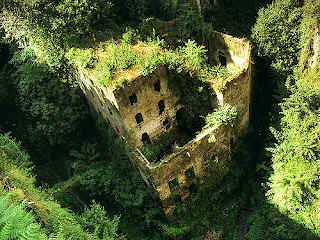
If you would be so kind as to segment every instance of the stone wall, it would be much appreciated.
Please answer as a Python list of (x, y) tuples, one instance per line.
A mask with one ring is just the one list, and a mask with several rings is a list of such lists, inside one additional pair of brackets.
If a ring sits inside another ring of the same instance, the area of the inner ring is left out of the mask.
[[(243, 38), (243, 39), (236, 38), (229, 35), (218, 32), (214, 32), (212, 38), (212, 45), (210, 49), (210, 59), (216, 64), (221, 64), (222, 66), (226, 65), (228, 70), (232, 72), (242, 71), (247, 68), (248, 68), (248, 64), (251, 60), (251, 46), (249, 41)], [(224, 56), (226, 59), (226, 64), (222, 62)]]
[(157, 194), (161, 201), (165, 212), (168, 215), (173, 214), (177, 202), (186, 200), (190, 195), (190, 187), (192, 192), (205, 180), (206, 176), (212, 175), (211, 162), (213, 159), (220, 165), (228, 167), (230, 160), (231, 149), (230, 142), (233, 134), (231, 128), (222, 124), (214, 128), (207, 129), (201, 133), (194, 139), (181, 148), (178, 149), (173, 153), (166, 157), (158, 164), (151, 163), (141, 156), (136, 155), (138, 161), (140, 161), (140, 165), (139, 169), (144, 179), (150, 187), (152, 187), (156, 190)]
[(248, 68), (241, 72), (230, 81), (226, 83), (226, 87), (222, 91), (224, 104), (229, 104), (232, 106), (236, 107), (238, 115), (237, 114), (237, 119), (235, 127), (238, 134), (243, 135), (247, 133), (249, 127), (250, 113), (251, 98), (252, 84), (252, 74), (251, 65), (249, 65)]
[(121, 116), (119, 110), (118, 112), (119, 107), (113, 93), (113, 91), (108, 88), (103, 87), (98, 85), (92, 77), (81, 72), (79, 72), (77, 77), (79, 85), (86, 97), (89, 104), (93, 106), (97, 112), (101, 114), (106, 121), (115, 131), (119, 136), (124, 135), (127, 130), (124, 124)]
[(127, 130), (131, 130), (135, 134), (137, 147), (143, 146), (143, 137), (155, 143), (161, 135), (176, 125), (176, 112), (181, 106), (179, 103), (180, 96), (179, 91), (173, 91), (168, 88), (168, 78), (165, 68), (161, 66), (151, 74), (147, 76), (139, 76), (132, 80), (123, 82), (123, 85), (105, 87), (98, 85), (92, 76), (79, 73), (78, 82), (88, 101), (104, 118), (115, 130), (120, 136), (124, 136)]
[(174, 92), (168, 88), (168, 77), (165, 68), (162, 66), (148, 76), (141, 76), (125, 83), (121, 86), (118, 86), (113, 92), (119, 106), (119, 110), (125, 126), (136, 134), (136, 139), (138, 146), (142, 146), (142, 142), (143, 134), (149, 136), (151, 142), (156, 142), (161, 135), (176, 125), (176, 112), (181, 107), (179, 103), (180, 95), (178, 91)]
[(220, 105), (229, 104), (232, 106), (236, 107), (238, 113), (237, 120), (237, 133), (245, 134), (248, 131), (250, 114), (252, 83), (252, 71), (251, 50), (251, 46), (249, 41), (245, 39), (234, 38), (228, 35), (216, 32), (214, 36), (214, 40), (215, 44), (213, 57), (215, 62), (218, 64), (225, 60), (225, 65), (231, 75), (226, 80), (225, 86), (221, 89), (215, 89), (214, 83), (211, 86), (216, 95)]

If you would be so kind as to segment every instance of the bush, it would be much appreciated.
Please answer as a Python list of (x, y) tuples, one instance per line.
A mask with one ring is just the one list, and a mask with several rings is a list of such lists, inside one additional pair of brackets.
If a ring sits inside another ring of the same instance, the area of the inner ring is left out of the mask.
[(231, 107), (228, 103), (217, 109), (212, 113), (207, 115), (205, 118), (206, 124), (204, 128), (207, 128), (219, 125), (219, 124), (224, 123), (225, 125), (230, 124), (232, 127), (234, 123), (234, 121), (237, 115), (237, 111), (235, 107)]

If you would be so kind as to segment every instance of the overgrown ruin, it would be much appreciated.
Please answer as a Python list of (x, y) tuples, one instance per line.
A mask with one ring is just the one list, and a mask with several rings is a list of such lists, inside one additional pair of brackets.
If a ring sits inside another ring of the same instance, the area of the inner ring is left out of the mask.
[[(212, 109), (228, 104), (235, 107), (238, 113), (235, 126), (232, 127), (222, 124), (196, 132), (195, 137), (182, 146), (171, 146), (171, 153), (162, 155), (155, 161), (146, 158), (142, 150), (145, 145), (159, 142), (162, 136), (181, 125), (181, 112), (185, 107), (181, 102), (181, 93), (179, 89), (171, 89), (166, 66), (160, 66), (150, 74), (145, 76), (139, 73), (133, 76), (130, 81), (124, 81), (120, 84), (105, 86), (98, 84), (93, 76), (80, 71), (78, 79), (81, 88), (88, 100), (122, 139), (128, 143), (133, 154), (132, 161), (146, 183), (154, 191), (153, 195), (161, 200), (164, 210), (167, 215), (173, 214), (177, 202), (183, 201), (189, 197), (191, 193), (197, 190), (198, 186), (204, 182), (206, 176), (216, 174), (212, 167), (217, 166), (221, 169), (228, 169), (232, 150), (239, 136), (246, 133), (249, 125), (252, 78), (251, 45), (248, 40), (235, 38), (225, 34), (214, 32), (212, 37), (213, 45), (210, 51), (211, 62), (226, 67), (230, 73), (224, 80), (224, 86), (217, 87), (215, 82), (206, 82), (210, 93), (205, 103), (210, 105)], [(124, 71), (121, 78), (126, 79), (126, 75)]]

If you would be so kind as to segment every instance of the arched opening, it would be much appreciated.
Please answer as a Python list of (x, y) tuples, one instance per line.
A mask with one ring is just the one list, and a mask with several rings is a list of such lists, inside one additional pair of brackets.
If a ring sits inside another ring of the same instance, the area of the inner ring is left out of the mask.
[(141, 123), (143, 120), (142, 114), (140, 113), (139, 113), (135, 115), (135, 117), (137, 124)]
[(147, 133), (143, 133), (142, 136), (142, 142), (145, 144), (150, 144), (151, 143), (149, 135)]
[(137, 103), (137, 97), (135, 93), (133, 93), (133, 94), (129, 96), (129, 99), (132, 106), (134, 104)]
[(155, 91), (160, 92), (161, 89), (160, 80), (157, 81), (153, 84), (154, 88)]

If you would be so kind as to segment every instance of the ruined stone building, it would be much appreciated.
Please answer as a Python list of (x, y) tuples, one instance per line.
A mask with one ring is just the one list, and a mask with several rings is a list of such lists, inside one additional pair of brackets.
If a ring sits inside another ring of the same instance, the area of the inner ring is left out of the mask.
[(79, 85), (89, 101), (115, 131), (120, 136), (125, 140), (128, 132), (134, 133), (136, 140), (136, 146), (132, 151), (134, 156), (132, 160), (147, 185), (154, 191), (154, 195), (161, 200), (165, 213), (169, 215), (173, 213), (176, 206), (176, 201), (183, 201), (189, 197), (191, 192), (196, 191), (197, 187), (203, 182), (210, 172), (210, 167), (213, 162), (227, 168), (230, 161), (232, 147), (238, 136), (245, 133), (248, 129), (250, 113), (250, 103), (252, 79), (251, 48), (249, 41), (232, 37), (228, 35), (216, 32), (213, 37), (214, 41), (212, 60), (218, 64), (224, 65), (230, 72), (224, 88), (216, 89), (213, 83), (208, 83), (212, 93), (208, 99), (213, 107), (221, 106), (227, 103), (236, 107), (238, 113), (236, 129), (231, 131), (224, 124), (206, 129), (197, 134), (196, 137), (183, 146), (175, 148), (172, 153), (164, 156), (158, 162), (151, 162), (143, 154), (141, 149), (145, 143), (157, 142), (163, 134), (177, 126), (177, 114), (183, 107), (180, 102), (180, 92), (172, 90), (168, 87), (168, 74), (164, 66), (159, 66), (152, 74), (145, 76), (137, 74), (129, 81), (124, 81), (121, 85), (105, 87), (95, 83), (95, 79), (88, 74), (79, 73)]

